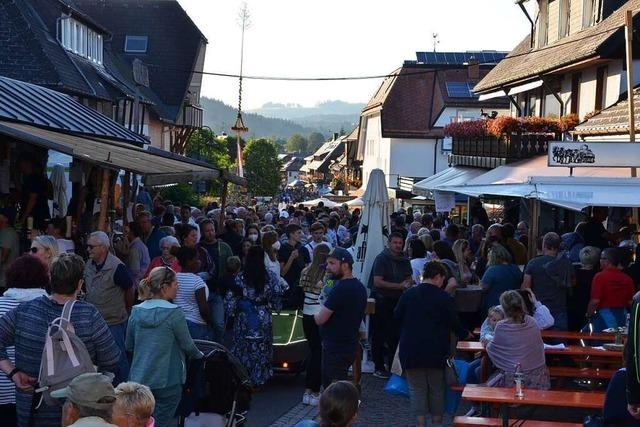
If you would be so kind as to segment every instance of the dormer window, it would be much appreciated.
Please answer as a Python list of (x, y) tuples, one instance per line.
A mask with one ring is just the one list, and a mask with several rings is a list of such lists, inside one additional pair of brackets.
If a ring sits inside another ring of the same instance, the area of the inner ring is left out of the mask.
[(583, 9), (582, 24), (582, 28), (586, 28), (595, 25), (599, 21), (601, 4), (601, 0), (583, 0)]
[(59, 22), (59, 30), (58, 35), (60, 44), (67, 50), (100, 65), (103, 63), (103, 35), (93, 30), (84, 24), (68, 16), (63, 16)]
[(148, 36), (141, 36), (127, 35), (125, 39), (125, 44), (124, 49), (125, 53), (146, 53), (148, 45)]

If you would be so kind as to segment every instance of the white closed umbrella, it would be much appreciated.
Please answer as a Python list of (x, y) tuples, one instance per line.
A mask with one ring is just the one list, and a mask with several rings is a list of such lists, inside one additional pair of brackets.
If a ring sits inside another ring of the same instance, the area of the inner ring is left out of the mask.
[(366, 190), (362, 198), (362, 211), (356, 241), (353, 274), (367, 287), (374, 261), (377, 255), (383, 251), (386, 245), (390, 228), (389, 219), (389, 201), (384, 172), (379, 169), (374, 169), (370, 174)]
[(52, 184), (53, 190), (53, 203), (52, 216), (54, 217), (61, 218), (65, 216), (68, 201), (67, 196), (67, 180), (65, 176), (65, 170), (63, 165), (58, 163), (53, 166), (51, 174), (49, 178)]

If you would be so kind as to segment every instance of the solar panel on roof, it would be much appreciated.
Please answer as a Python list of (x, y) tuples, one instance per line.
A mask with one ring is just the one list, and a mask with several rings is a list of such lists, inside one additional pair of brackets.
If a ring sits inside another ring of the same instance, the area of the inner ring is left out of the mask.
[(446, 82), (447, 93), (449, 97), (456, 98), (474, 98), (477, 96), (472, 92), (473, 84), (466, 82)]
[(474, 52), (416, 52), (417, 61), (420, 63), (436, 65), (461, 65), (468, 62), (472, 57), (479, 61), (482, 64), (493, 64), (497, 63), (507, 55), (507, 52), (487, 51), (476, 51)]

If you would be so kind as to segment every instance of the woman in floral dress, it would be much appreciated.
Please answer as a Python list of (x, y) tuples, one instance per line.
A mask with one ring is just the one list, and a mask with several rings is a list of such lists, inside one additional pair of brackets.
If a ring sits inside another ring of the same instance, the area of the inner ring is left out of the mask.
[(274, 272), (264, 267), (264, 251), (261, 246), (252, 246), (248, 251), (243, 272), (237, 275), (235, 287), (228, 292), (225, 299), (225, 305), (228, 315), (234, 317), (232, 353), (241, 361), (250, 376), (253, 387), (257, 388), (262, 386), (273, 374), (272, 365), (273, 343), (272, 320), (271, 310), (280, 311), (282, 303), (281, 298), (286, 286), (285, 281), (280, 281)]

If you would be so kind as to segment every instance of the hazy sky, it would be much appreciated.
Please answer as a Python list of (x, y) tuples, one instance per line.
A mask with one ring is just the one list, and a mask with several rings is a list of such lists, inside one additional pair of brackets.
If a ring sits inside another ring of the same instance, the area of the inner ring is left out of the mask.
[[(365, 0), (248, 0), (252, 24), (245, 36), (244, 75), (312, 77), (376, 75), (388, 73), (400, 66), (405, 59), (415, 59), (415, 51), (429, 51), (433, 50), (432, 33), (438, 33), (440, 41), (436, 49), (440, 51), (493, 50), (511, 50), (528, 32), (528, 21), (513, 0), (397, 0), (393, 1)], [(178, 0), (208, 39), (205, 71), (237, 74), (239, 67), (240, 28), (237, 17), (242, 4), (241, 0)], [(380, 84), (379, 80), (339, 82), (281, 82), (244, 80), (243, 109), (257, 108), (266, 102), (298, 103), (309, 107), (321, 101), (337, 99), (352, 102), (366, 102)], [(237, 106), (237, 79), (205, 76), (202, 94)]]

